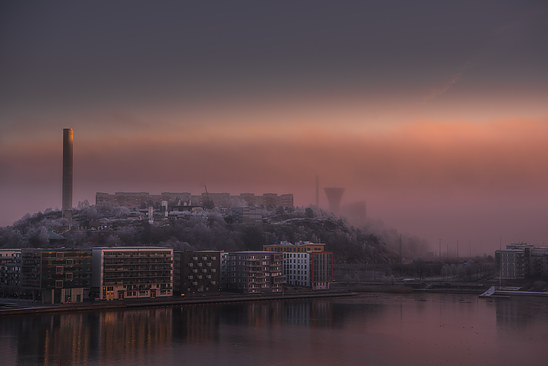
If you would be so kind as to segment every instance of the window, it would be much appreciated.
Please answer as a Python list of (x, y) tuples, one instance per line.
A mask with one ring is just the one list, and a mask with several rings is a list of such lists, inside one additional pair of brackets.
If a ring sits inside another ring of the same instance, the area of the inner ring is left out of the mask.
[(63, 274), (63, 266), (56, 266), (56, 274)]
[(63, 281), (61, 280), (56, 280), (55, 283), (55, 287), (58, 288), (62, 288), (63, 286)]
[(66, 273), (65, 276), (65, 280), (67, 280), (72, 281), (73, 279), (73, 273)]

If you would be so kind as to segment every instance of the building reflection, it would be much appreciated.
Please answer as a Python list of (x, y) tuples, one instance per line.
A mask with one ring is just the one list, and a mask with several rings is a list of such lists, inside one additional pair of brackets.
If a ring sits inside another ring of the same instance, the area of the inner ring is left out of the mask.
[(14, 318), (13, 322), (2, 320), (2, 328), (12, 334), (16, 333), (19, 340), (17, 344), (17, 365), (58, 365), (85, 364), (90, 360), (97, 360), (101, 363), (115, 359), (131, 364), (143, 364), (146, 355), (158, 346), (170, 344), (172, 340), (172, 312), (170, 308), (147, 310), (96, 312)]
[(152, 309), (125, 311), (105, 312), (99, 313), (98, 340), (98, 360), (103, 361), (117, 359), (129, 364), (144, 364), (147, 355), (153, 352), (156, 347), (172, 343), (172, 308), (158, 308)]
[(207, 341), (214, 341), (218, 339), (219, 335), (218, 329), (219, 323), (219, 306), (213, 305), (191, 305), (172, 308), (173, 313), (172, 329), (173, 339), (187, 343), (197, 343)]
[(62, 363), (66, 365), (83, 363), (90, 358), (93, 347), (93, 336), (91, 331), (93, 320), (93, 315), (82, 313), (63, 315), (26, 317), (13, 323), (15, 329), (11, 329), (18, 333), (17, 354), (17, 365), (54, 365)]
[(546, 316), (546, 312), (548, 305), (544, 299), (540, 298), (522, 298), (500, 299), (496, 299), (496, 314), (497, 326), (503, 329), (513, 329), (526, 328), (530, 325), (536, 322), (546, 321), (546, 319), (540, 319)]
[(221, 322), (228, 325), (235, 324), (246, 324), (251, 327), (275, 327), (284, 325), (314, 327), (333, 327), (341, 324), (342, 318), (337, 316), (333, 302), (326, 300), (314, 300), (310, 301), (296, 300), (283, 301), (261, 302), (261, 301), (244, 304), (234, 304), (224, 305), (221, 311)]
[(0, 319), (0, 333), (18, 340), (14, 349), (18, 365), (80, 365), (88, 363), (97, 364), (118, 363), (132, 365), (144, 364), (162, 347), (170, 347), (175, 343), (188, 344), (219, 343), (222, 336), (221, 329), (227, 330), (226, 326), (245, 327), (260, 329), (292, 327), (313, 328), (340, 328), (360, 317), (374, 315), (384, 307), (372, 307), (365, 304), (340, 303), (327, 299), (312, 300), (262, 301), (243, 303), (207, 305), (190, 305), (160, 308), (119, 311), (104, 311), (18, 317)]

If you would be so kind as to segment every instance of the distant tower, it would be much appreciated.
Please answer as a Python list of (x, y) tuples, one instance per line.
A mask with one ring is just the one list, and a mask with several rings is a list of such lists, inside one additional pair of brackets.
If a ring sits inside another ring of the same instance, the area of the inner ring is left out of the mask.
[(68, 220), (70, 224), (72, 220), (72, 196), (73, 174), (73, 129), (67, 128), (63, 130), (63, 164), (62, 193), (62, 216)]
[(317, 207), (319, 208), (319, 178), (320, 177), (316, 176), (316, 190), (315, 192), (316, 206)]
[(329, 210), (335, 214), (339, 214), (341, 204), (342, 196), (345, 190), (344, 188), (336, 187), (331, 187), (329, 188), (324, 188), (324, 191), (327, 197), (329, 204)]

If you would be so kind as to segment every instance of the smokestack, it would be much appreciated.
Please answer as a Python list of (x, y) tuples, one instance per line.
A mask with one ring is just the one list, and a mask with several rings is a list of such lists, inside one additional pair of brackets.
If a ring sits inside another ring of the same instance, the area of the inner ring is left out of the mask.
[(316, 199), (316, 207), (320, 208), (319, 207), (319, 178), (320, 177), (316, 176), (316, 193), (315, 191), (316, 197), (315, 197)]
[(62, 213), (63, 217), (69, 220), (70, 224), (72, 220), (72, 195), (73, 173), (73, 131), (71, 128), (63, 129), (63, 164), (62, 193)]
[(329, 204), (329, 210), (335, 214), (339, 214), (342, 197), (343, 194), (345, 190), (344, 188), (336, 187), (331, 187), (329, 188), (324, 188), (324, 191), (327, 197)]

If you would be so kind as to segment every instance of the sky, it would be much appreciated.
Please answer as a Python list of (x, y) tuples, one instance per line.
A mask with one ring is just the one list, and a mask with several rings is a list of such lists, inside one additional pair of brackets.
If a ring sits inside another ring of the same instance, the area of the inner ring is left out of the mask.
[[(61, 207), (62, 128), (74, 128), (74, 203), (85, 200), (95, 203), (95, 192), (137, 191), (202, 193), (206, 184), (210, 192), (294, 193), (296, 204), (306, 206), (315, 202), (315, 176), (323, 187), (346, 187), (343, 203), (366, 201), (368, 218), (405, 233), (427, 239), (436, 253), (441, 239), (443, 247), (455, 250), (457, 241), (474, 254), (489, 253), (510, 242), (522, 241), (548, 246), (548, 150), (545, 142), (548, 135), (548, 2), (538, 0), (510, 1), (319, 1), (113, 1), (4, 1), (0, 8), (0, 225), (10, 225), (25, 214)], [(323, 194), (319, 205), (328, 206)]]

